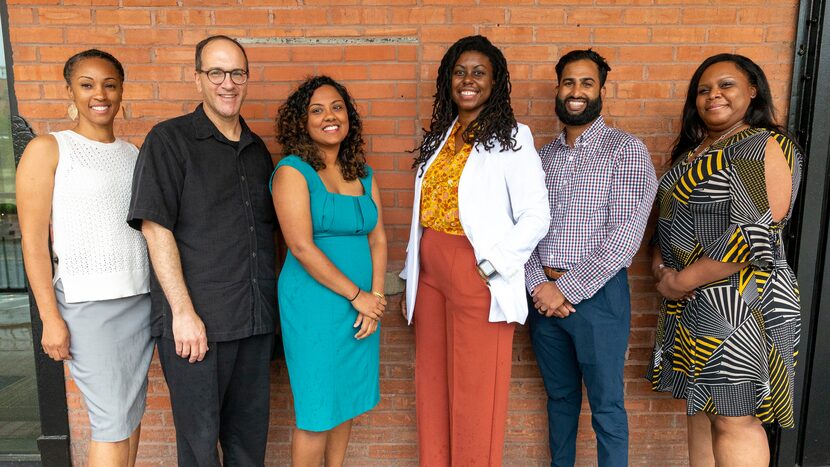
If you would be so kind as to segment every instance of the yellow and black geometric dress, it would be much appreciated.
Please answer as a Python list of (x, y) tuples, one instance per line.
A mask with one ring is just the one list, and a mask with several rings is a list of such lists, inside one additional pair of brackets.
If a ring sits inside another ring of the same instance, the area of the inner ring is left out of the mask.
[(786, 261), (782, 240), (782, 231), (792, 213), (792, 205), (782, 222), (773, 223), (766, 192), (764, 162), (766, 142), (771, 138), (779, 144), (788, 162), (792, 176), (792, 204), (795, 199), (801, 175), (802, 156), (793, 142), (781, 134), (762, 128), (749, 128), (715, 145), (690, 163), (680, 162), (662, 177), (658, 191), (659, 215), (657, 238), (665, 266), (681, 270), (703, 256), (723, 262), (749, 262), (748, 266), (730, 277), (697, 288), (694, 299), (678, 301), (663, 300), (649, 375), (655, 391), (671, 391), (674, 397), (687, 399), (687, 413), (692, 416), (700, 411), (727, 416), (755, 415), (764, 423), (776, 422), (785, 429), (793, 426), (793, 380), (800, 330), (800, 307), (796, 277)]

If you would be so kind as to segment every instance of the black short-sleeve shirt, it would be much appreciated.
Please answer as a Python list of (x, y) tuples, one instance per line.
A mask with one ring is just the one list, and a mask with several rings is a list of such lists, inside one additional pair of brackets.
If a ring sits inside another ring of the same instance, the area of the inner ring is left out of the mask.
[[(141, 148), (134, 174), (128, 224), (139, 230), (144, 219), (154, 222), (172, 231), (179, 250), (184, 278), (196, 311), (204, 323), (209, 341), (229, 341), (274, 331), (276, 319), (276, 294), (274, 234), (276, 218), (267, 183), (274, 166), (264, 142), (241, 121), (242, 131), (239, 143), (230, 141), (221, 134), (199, 105), (193, 113), (159, 123), (148, 134)], [(151, 274), (152, 335), (172, 338), (170, 306), (156, 277)]]

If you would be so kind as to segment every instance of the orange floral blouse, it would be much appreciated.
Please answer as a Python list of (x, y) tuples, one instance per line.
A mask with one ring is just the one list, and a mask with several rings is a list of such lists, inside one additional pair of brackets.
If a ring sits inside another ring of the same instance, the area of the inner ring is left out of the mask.
[(458, 183), (464, 167), (472, 151), (472, 144), (466, 142), (457, 153), (455, 149), (455, 139), (461, 127), (460, 123), (456, 123), (449, 137), (433, 163), (429, 167), (422, 184), (420, 210), (420, 221), (422, 226), (436, 231), (456, 235), (464, 235), (464, 231), (460, 223), (458, 203)]

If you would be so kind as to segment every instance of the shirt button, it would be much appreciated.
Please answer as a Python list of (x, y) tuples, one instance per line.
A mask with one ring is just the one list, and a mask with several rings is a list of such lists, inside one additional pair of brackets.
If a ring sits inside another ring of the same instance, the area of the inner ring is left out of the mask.
[(566, 179), (564, 180), (563, 180), (562, 184), (563, 186), (568, 184), (568, 180)]
[(248, 206), (250, 205), (250, 202), (249, 201), (245, 201), (245, 205)]
[(567, 161), (571, 161), (573, 160), (573, 156), (569, 156), (567, 159)]
[(551, 234), (556, 234), (557, 232), (557, 230), (556, 229), (552, 229), (551, 232)]
[(245, 176), (242, 176), (240, 177), (241, 181), (245, 181)]
[(249, 231), (253, 232), (254, 231), (254, 227), (253, 226), (249, 226)]
[(252, 252), (251, 255), (251, 256), (255, 258), (257, 256), (256, 252)]
[(252, 283), (255, 284), (257, 283), (257, 279), (252, 279)]

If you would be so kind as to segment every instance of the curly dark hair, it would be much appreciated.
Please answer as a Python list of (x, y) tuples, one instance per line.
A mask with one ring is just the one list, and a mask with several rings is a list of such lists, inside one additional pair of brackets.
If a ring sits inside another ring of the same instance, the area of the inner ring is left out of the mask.
[(690, 81), (683, 109), (680, 134), (674, 143), (671, 153), (672, 164), (681, 158), (700, 143), (707, 136), (707, 129), (697, 110), (696, 102), (698, 86), (703, 73), (712, 65), (723, 62), (731, 62), (746, 75), (750, 85), (756, 87), (756, 97), (751, 100), (743, 120), (752, 127), (759, 127), (772, 130), (789, 137), (788, 131), (778, 124), (775, 115), (769, 83), (763, 70), (754, 62), (745, 56), (727, 53), (723, 53), (709, 57), (703, 61), (694, 73)]
[(438, 149), (444, 136), (458, 114), (458, 109), (451, 96), (452, 70), (463, 52), (474, 51), (482, 53), (490, 60), (493, 70), (494, 83), (491, 94), (478, 116), (463, 133), (464, 142), (482, 144), (486, 150), (492, 149), (499, 142), (502, 151), (518, 149), (513, 133), (517, 125), (510, 99), (511, 85), (506, 60), (502, 52), (482, 35), (463, 37), (450, 47), (443, 57), (438, 70), (431, 122), (429, 130), (424, 129), (425, 134), (420, 145), (412, 151), (418, 153), (411, 167), (421, 167), (421, 176), (426, 162)]
[(353, 180), (365, 177), (368, 173), (365, 159), (361, 120), (352, 98), (344, 86), (326, 75), (306, 78), (279, 109), (276, 121), (277, 140), (282, 147), (282, 156), (297, 155), (318, 171), (326, 167), (317, 145), (312, 140), (307, 130), (308, 110), (311, 97), (318, 88), (325, 85), (332, 86), (344, 100), (349, 121), (349, 130), (339, 149), (337, 158), (344, 180)]
[(102, 59), (111, 63), (115, 69), (122, 83), (125, 79), (125, 75), (123, 66), (114, 56), (104, 51), (97, 49), (89, 49), (84, 51), (77, 53), (72, 56), (65, 62), (63, 70), (63, 75), (67, 85), (71, 85), (71, 77), (74, 70), (78, 63), (86, 59), (95, 58)]

